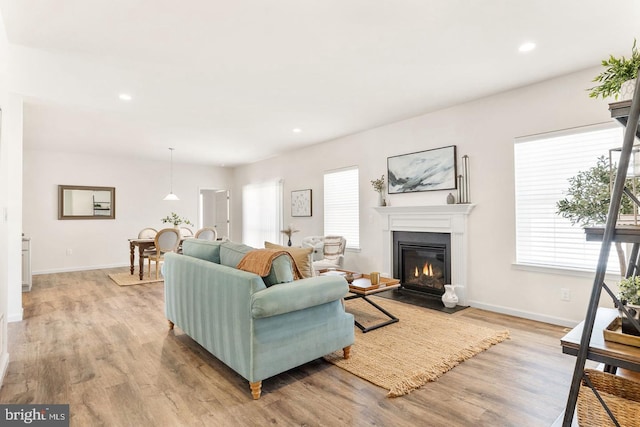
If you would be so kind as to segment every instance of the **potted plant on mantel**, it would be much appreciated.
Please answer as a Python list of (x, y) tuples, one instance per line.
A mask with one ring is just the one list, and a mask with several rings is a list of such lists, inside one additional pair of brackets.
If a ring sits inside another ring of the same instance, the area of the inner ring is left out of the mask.
[(631, 56), (630, 58), (623, 57), (617, 58), (612, 55), (607, 59), (602, 61), (602, 65), (606, 69), (592, 80), (601, 84), (588, 89), (590, 91), (589, 96), (595, 98), (600, 97), (605, 98), (613, 96), (616, 101), (620, 95), (621, 100), (632, 99), (640, 64), (640, 54), (636, 47), (636, 40), (634, 39)]
[(385, 178), (383, 174), (380, 179), (372, 180), (371, 179), (371, 183), (375, 191), (378, 192), (379, 198), (378, 202), (378, 206), (386, 206), (386, 201), (384, 198), (384, 192)]
[[(587, 227), (601, 225), (606, 222), (611, 196), (610, 186), (611, 176), (615, 176), (615, 171), (610, 171), (609, 164), (604, 155), (597, 159), (596, 165), (585, 171), (578, 172), (576, 176), (569, 178), (569, 187), (566, 192), (567, 197), (556, 203), (557, 211), (556, 213), (570, 220), (572, 224)], [(618, 257), (621, 275), (626, 273), (626, 264), (625, 255), (620, 242), (614, 242)], [(625, 194), (621, 201), (620, 214), (633, 214), (633, 202)]]

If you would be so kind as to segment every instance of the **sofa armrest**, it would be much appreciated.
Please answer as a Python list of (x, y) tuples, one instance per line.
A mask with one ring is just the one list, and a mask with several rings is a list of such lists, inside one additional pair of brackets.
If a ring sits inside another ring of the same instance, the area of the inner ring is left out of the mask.
[(348, 285), (345, 279), (339, 276), (319, 276), (276, 285), (252, 294), (251, 303), (251, 312), (254, 319), (270, 317), (323, 304), (343, 298), (348, 292)]

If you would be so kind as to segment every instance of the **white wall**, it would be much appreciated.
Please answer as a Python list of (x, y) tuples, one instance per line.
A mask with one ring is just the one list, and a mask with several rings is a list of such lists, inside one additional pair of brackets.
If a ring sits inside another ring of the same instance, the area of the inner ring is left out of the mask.
[[(22, 119), (21, 98), (10, 94), (10, 79), (12, 71), (9, 66), (9, 45), (5, 35), (4, 23), (0, 18), (0, 107), (2, 114), (0, 121), (0, 387), (4, 378), (9, 360), (9, 356), (7, 344), (7, 322), (11, 320), (18, 320), (22, 317), (20, 293), (21, 285), (21, 245), (20, 235), (21, 223), (21, 175)], [(16, 172), (18, 177), (14, 179)]]
[[(229, 188), (231, 172), (223, 168), (173, 163), (173, 192), (180, 197), (180, 201), (166, 201), (162, 200), (169, 190), (169, 162), (34, 150), (25, 150), (24, 157), (23, 227), (25, 235), (31, 237), (32, 263), (34, 274), (129, 265), (129, 251), (128, 238), (136, 237), (139, 230), (146, 227), (160, 229), (171, 225), (162, 223), (160, 219), (173, 212), (189, 219), (196, 225), (198, 220), (198, 209), (199, 187), (216, 188)], [(116, 220), (57, 220), (58, 205), (57, 186), (61, 185), (107, 186), (116, 188)]]
[[(457, 145), (459, 157), (466, 154), (470, 156), (471, 201), (477, 205), (469, 217), (470, 251), (468, 297), (473, 306), (563, 325), (574, 325), (584, 317), (593, 279), (592, 275), (576, 276), (526, 271), (512, 266), (515, 259), (515, 233), (513, 147), (516, 137), (611, 121), (606, 102), (590, 99), (585, 90), (599, 70), (590, 69), (451, 108), (427, 114), (288, 153), (282, 156), (236, 169), (234, 178), (235, 192), (240, 194), (243, 185), (281, 177), (285, 183), (285, 224), (293, 223), (302, 231), (294, 235), (293, 242), (298, 244), (305, 235), (323, 234), (322, 206), (323, 176), (324, 171), (358, 164), (360, 172), (360, 227), (361, 251), (347, 253), (346, 267), (362, 271), (375, 271), (382, 263), (382, 233), (379, 215), (372, 209), (378, 199), (369, 182), (386, 173), (386, 157), (450, 145)], [(387, 195), (390, 205), (417, 205), (444, 204), (449, 191)], [(313, 216), (309, 218), (290, 218), (290, 191), (306, 188), (313, 189)], [(570, 289), (571, 302), (560, 301), (560, 287)], [(234, 211), (241, 212), (241, 197), (233, 199)], [(235, 221), (234, 236), (241, 236), (241, 221)]]
[(23, 103), (21, 95), (9, 94), (3, 116), (3, 132), (8, 143), (6, 152), (8, 161), (6, 166), (7, 174), (7, 193), (6, 216), (8, 228), (7, 250), (8, 300), (7, 322), (22, 321), (22, 271), (21, 267), (22, 259), (22, 244), (21, 240), (22, 220), (22, 151), (23, 129)]
[[(162, 227), (159, 219), (172, 211), (196, 221), (198, 188), (231, 188), (232, 237), (241, 241), (241, 189), (244, 184), (284, 178), (285, 224), (292, 223), (302, 231), (293, 235), (293, 244), (299, 244), (303, 236), (323, 233), (322, 181), (324, 171), (354, 165), (360, 169), (361, 251), (347, 254), (347, 267), (363, 271), (377, 270), (382, 263), (382, 233), (379, 215), (372, 209), (378, 199), (369, 182), (386, 172), (386, 159), (390, 156), (456, 144), (460, 155), (470, 155), (471, 201), (477, 204), (470, 217), (470, 255), (468, 297), (473, 306), (571, 326), (583, 318), (592, 285), (592, 275), (574, 276), (522, 270), (512, 266), (515, 258), (513, 159), (513, 142), (515, 137), (610, 121), (606, 103), (588, 98), (585, 90), (598, 70), (591, 69), (341, 138), (233, 170), (174, 164), (174, 190), (182, 199), (175, 203), (161, 201), (169, 187), (166, 163), (140, 160), (28, 150), (24, 152), (24, 232), (32, 238), (34, 273), (126, 265), (129, 261), (127, 240), (145, 226)], [(116, 220), (57, 221), (57, 184), (116, 186)], [(313, 189), (313, 216), (308, 218), (290, 218), (290, 191), (307, 188)], [(444, 204), (448, 191), (388, 195), (390, 205)], [(571, 302), (560, 301), (560, 287), (570, 289)]]

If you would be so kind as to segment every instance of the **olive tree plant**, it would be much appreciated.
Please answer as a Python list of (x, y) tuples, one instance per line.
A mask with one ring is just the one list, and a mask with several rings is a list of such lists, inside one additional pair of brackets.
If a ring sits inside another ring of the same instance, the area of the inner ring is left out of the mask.
[[(568, 179), (569, 187), (566, 191), (566, 197), (556, 203), (557, 213), (563, 217), (569, 219), (573, 225), (579, 225), (585, 227), (605, 224), (610, 203), (611, 194), (610, 187), (611, 176), (615, 174), (615, 170), (610, 170), (609, 163), (605, 156), (597, 158), (597, 164), (587, 170), (578, 172), (575, 176)], [(615, 242), (616, 249), (620, 266), (620, 271), (623, 276), (626, 269), (625, 255), (620, 242)], [(625, 214), (633, 213), (633, 202), (625, 194), (621, 201), (620, 213)]]

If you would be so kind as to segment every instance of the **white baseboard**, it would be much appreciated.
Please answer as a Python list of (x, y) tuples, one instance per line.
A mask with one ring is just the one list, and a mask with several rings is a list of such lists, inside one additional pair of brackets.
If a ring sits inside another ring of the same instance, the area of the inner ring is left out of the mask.
[(23, 308), (21, 307), (19, 312), (15, 313), (9, 313), (7, 316), (7, 321), (8, 323), (15, 322), (19, 322), (23, 320)]
[(101, 265), (87, 266), (69, 267), (36, 271), (31, 274), (36, 275), (58, 273), (70, 272), (81, 271), (93, 270), (113, 268), (128, 267), (131, 265), (129, 264), (123, 264), (118, 264)]
[(574, 320), (545, 315), (521, 310), (517, 310), (512, 308), (487, 304), (475, 301), (469, 301), (469, 305), (472, 307), (494, 312), (510, 315), (531, 320), (572, 328), (576, 326), (579, 322), (574, 321)]

